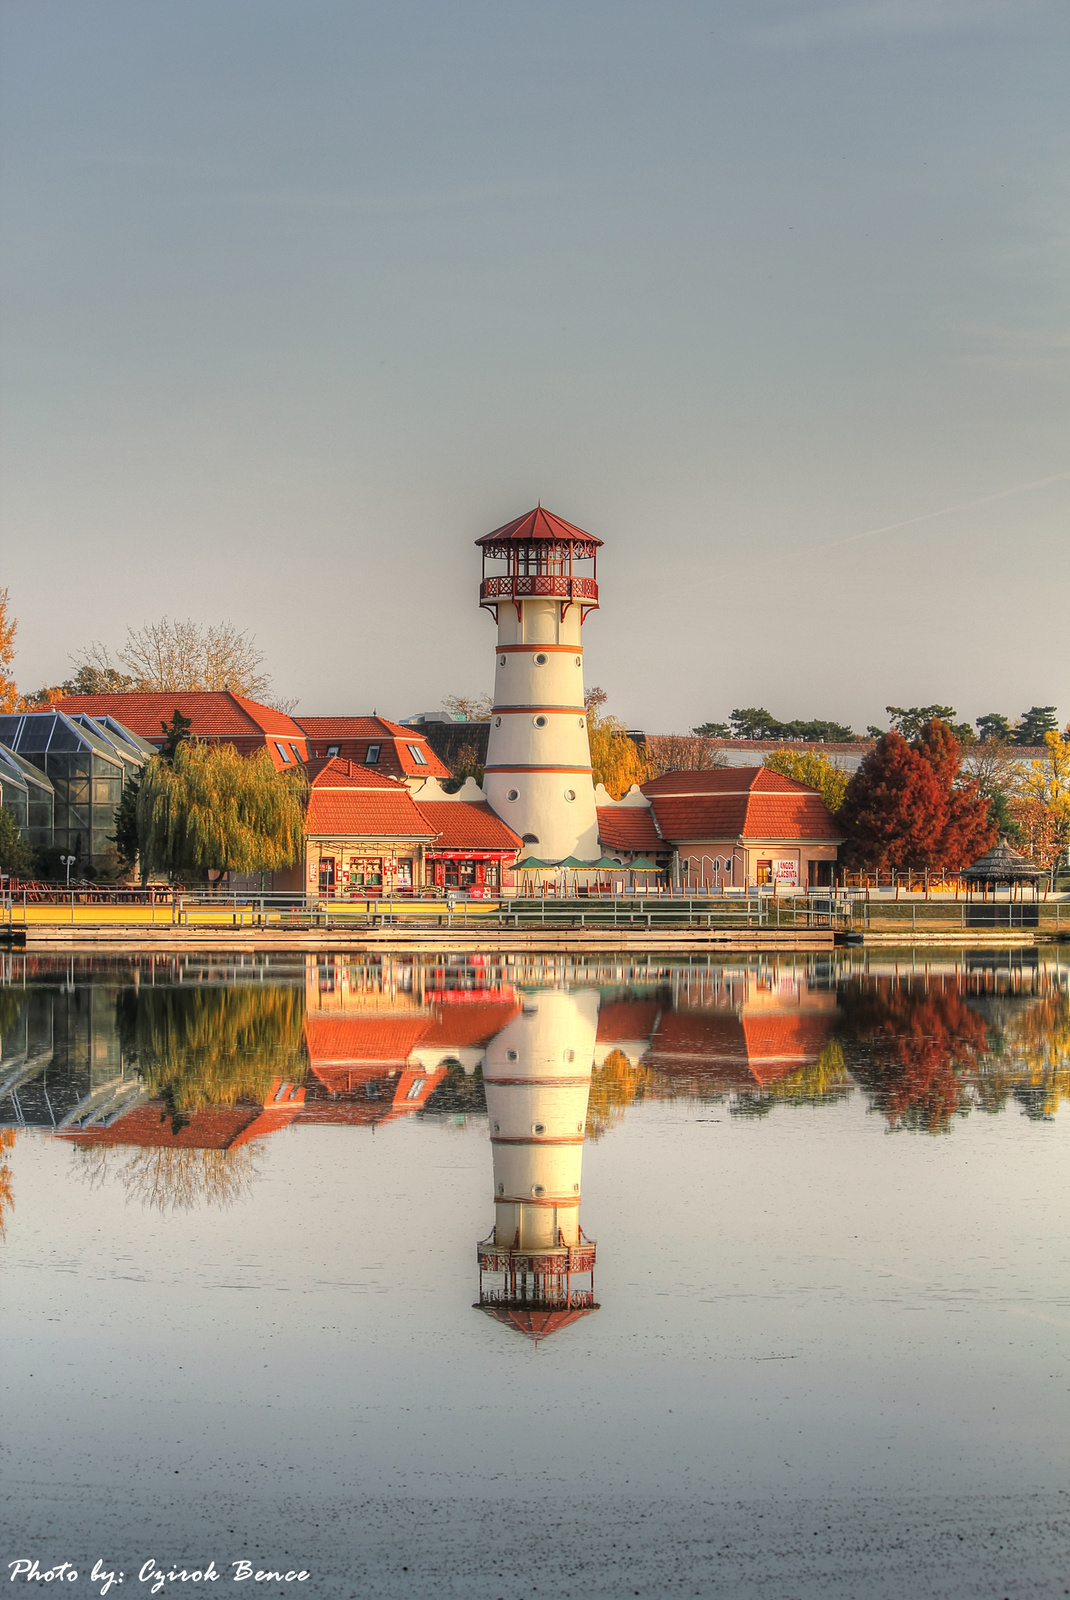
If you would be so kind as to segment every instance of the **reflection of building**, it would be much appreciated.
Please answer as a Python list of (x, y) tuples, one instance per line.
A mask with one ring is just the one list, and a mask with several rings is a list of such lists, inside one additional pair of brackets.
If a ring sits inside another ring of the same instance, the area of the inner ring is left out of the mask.
[(492, 1234), (478, 1246), (479, 1309), (537, 1339), (599, 1308), (594, 1299), (595, 1244), (584, 1237), (580, 1224), (582, 1154), (598, 1016), (598, 991), (535, 990), (525, 993), (520, 1013), (489, 1044), (483, 1069), (493, 1155), (495, 1220)]

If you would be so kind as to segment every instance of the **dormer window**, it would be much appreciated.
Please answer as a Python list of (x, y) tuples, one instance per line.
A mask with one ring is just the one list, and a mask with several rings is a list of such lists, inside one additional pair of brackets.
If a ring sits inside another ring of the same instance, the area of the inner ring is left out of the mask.
[(380, 758), (381, 748), (381, 744), (370, 744), (367, 748), (365, 758), (365, 764), (372, 765), (378, 764)]
[(427, 760), (421, 748), (416, 745), (408, 744), (407, 749), (414, 762), (419, 765), (427, 765)]
[(300, 763), (301, 759), (302, 759), (296, 745), (291, 744), (290, 747), (295, 761)]
[(340, 744), (335, 744), (327, 747), (327, 759), (338, 758), (340, 755)]
[(277, 750), (283, 762), (288, 764), (292, 761), (285, 745), (279, 741), (275, 741)]

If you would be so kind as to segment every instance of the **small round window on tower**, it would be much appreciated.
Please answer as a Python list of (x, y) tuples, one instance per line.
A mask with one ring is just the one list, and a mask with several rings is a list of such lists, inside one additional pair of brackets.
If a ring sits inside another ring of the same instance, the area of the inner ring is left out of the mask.
[(518, 1055), (517, 1051), (511, 1049), (507, 1051), (507, 1059), (511, 1061), (515, 1061), (518, 1059)]
[(571, 802), (575, 800), (576, 796), (576, 792), (572, 789), (567, 789), (564, 793), (564, 797), (567, 802)]
[(500, 727), (502, 723), (502, 718), (499, 716), (495, 718), (495, 726)]
[(500, 1195), (504, 1194), (504, 1183), (500, 1182), (497, 1187), (498, 1193)]
[(545, 1187), (540, 1184), (532, 1185), (531, 1193), (534, 1198), (541, 1198), (545, 1193)]
[(508, 801), (516, 801), (518, 798), (518, 791), (515, 789), (510, 789), (507, 793), (506, 797)]
[(540, 653), (534, 656), (535, 664), (540, 665), (545, 665), (547, 661), (547, 655)]
[(575, 658), (575, 663), (576, 667), (580, 667), (582, 663), (582, 659), (578, 654)]
[(545, 1133), (545, 1125), (541, 1123), (534, 1123), (532, 1127), (533, 1134), (540, 1135)]
[(547, 723), (547, 719), (545, 715), (539, 715), (534, 718), (534, 725), (537, 727), (545, 727)]
[(499, 655), (499, 665), (504, 667), (507, 663), (507, 657), (504, 655)]
[(582, 717), (578, 719), (580, 729), (581, 728), (582, 730), (585, 726), (585, 721)]

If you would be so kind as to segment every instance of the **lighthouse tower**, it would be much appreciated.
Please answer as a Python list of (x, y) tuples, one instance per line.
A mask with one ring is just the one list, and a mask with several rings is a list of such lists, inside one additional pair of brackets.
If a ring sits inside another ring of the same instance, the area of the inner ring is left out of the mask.
[(570, 856), (593, 862), (600, 855), (583, 688), (582, 622), (598, 604), (596, 560), (601, 541), (540, 507), (476, 541), (484, 553), (479, 605), (495, 613), (498, 631), (494, 697), (483, 787), (492, 809), (525, 839), (526, 854), (556, 863)]
[(484, 1062), (484, 1079), (493, 1155), (495, 1222), (491, 1235), (477, 1246), (481, 1310), (537, 1339), (599, 1308), (594, 1299), (595, 1244), (583, 1235), (579, 1221), (583, 1143), (596, 1037), (599, 998), (597, 991), (539, 990), (525, 992), (521, 1012), (489, 1044)]

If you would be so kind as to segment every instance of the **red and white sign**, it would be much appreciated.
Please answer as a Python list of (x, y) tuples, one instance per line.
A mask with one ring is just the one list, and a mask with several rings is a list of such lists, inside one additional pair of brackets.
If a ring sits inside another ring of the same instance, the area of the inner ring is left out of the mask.
[(778, 887), (787, 888), (799, 888), (799, 863), (797, 859), (779, 859), (774, 862), (774, 881)]

